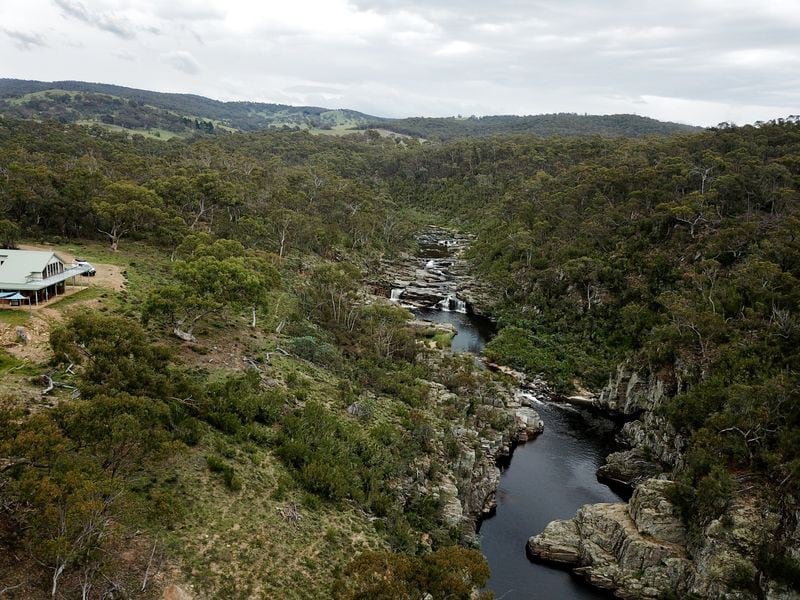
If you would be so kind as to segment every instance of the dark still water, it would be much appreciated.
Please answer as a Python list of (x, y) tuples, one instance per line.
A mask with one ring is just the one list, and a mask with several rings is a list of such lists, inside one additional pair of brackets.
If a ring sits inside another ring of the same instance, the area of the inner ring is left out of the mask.
[(419, 318), (430, 321), (454, 324), (457, 332), (451, 343), (451, 349), (455, 352), (471, 352), (478, 355), (494, 332), (494, 325), (487, 319), (468, 314), (421, 308), (414, 311)]
[(487, 587), (493, 591), (496, 599), (580, 599), (603, 598), (607, 596), (584, 585), (566, 571), (530, 562), (526, 555), (525, 548), (528, 538), (542, 531), (551, 520), (572, 517), (580, 506), (590, 503), (621, 501), (620, 497), (609, 488), (597, 481), (595, 472), (610, 449), (606, 442), (609, 431), (583, 419), (580, 414), (551, 404), (535, 405), (545, 424), (545, 431), (534, 440), (516, 448), (509, 467), (503, 473), (498, 491), (496, 514), (482, 523), (480, 528), (481, 550), (488, 560), (492, 574)]
[[(579, 507), (589, 503), (622, 501), (620, 497), (609, 488), (597, 481), (595, 472), (611, 450), (611, 431), (607, 422), (586, 417), (571, 408), (547, 403), (533, 406), (545, 422), (545, 431), (534, 440), (516, 448), (509, 467), (503, 472), (497, 496), (497, 513), (480, 525), (481, 550), (488, 560), (492, 574), (487, 587), (494, 592), (496, 600), (549, 599), (561, 600), (607, 598), (607, 596), (584, 585), (566, 571), (531, 562), (527, 557), (525, 549), (528, 538), (542, 531), (549, 522), (555, 519), (571, 518)], [(478, 354), (495, 331), (490, 321), (470, 315), (436, 310), (418, 310), (419, 318), (454, 324), (458, 332), (451, 347), (458, 352), (468, 351)]]

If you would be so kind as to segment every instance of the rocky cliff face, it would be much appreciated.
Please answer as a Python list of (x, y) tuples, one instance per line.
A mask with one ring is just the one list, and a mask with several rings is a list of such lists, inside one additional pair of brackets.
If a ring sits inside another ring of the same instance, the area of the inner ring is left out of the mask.
[(550, 523), (543, 532), (529, 539), (528, 551), (534, 559), (568, 566), (592, 585), (609, 591), (619, 598), (649, 598), (694, 596), (705, 598), (786, 600), (800, 598), (800, 593), (758, 574), (756, 566), (760, 550), (773, 539), (780, 522), (778, 514), (761, 493), (747, 492), (738, 495), (724, 515), (708, 524), (700, 535), (689, 536), (678, 512), (668, 498), (671, 481), (651, 478), (637, 487), (629, 503), (587, 505), (581, 508), (573, 519)]
[(689, 591), (695, 576), (694, 564), (688, 559), (685, 546), (686, 532), (678, 514), (666, 498), (665, 491), (672, 482), (653, 479), (645, 482), (637, 488), (629, 504), (615, 503), (588, 505), (581, 508), (574, 519), (553, 522), (540, 534), (531, 538), (528, 543), (528, 551), (534, 558), (549, 562), (557, 562), (571, 567), (593, 586), (611, 591), (620, 598), (658, 598), (670, 590), (684, 596)]
[(686, 440), (675, 432), (667, 420), (656, 412), (677, 389), (678, 384), (652, 374), (644, 376), (633, 370), (627, 364), (619, 365), (616, 375), (610, 379), (609, 383), (592, 401), (593, 407), (606, 413), (620, 416), (629, 420), (623, 425), (617, 437), (618, 442), (626, 449), (609, 455), (606, 464), (598, 470), (598, 475), (601, 479), (634, 487), (643, 481), (664, 472), (670, 472), (681, 467), (683, 452), (686, 446)]
[[(531, 440), (543, 430), (542, 420), (532, 407), (532, 398), (549, 394), (544, 382), (538, 379), (524, 382), (525, 391), (515, 385), (495, 380), (473, 415), (462, 415), (450, 432), (457, 448), (439, 448), (437, 453), (415, 466), (416, 474), (400, 484), (410, 494), (414, 489), (433, 496), (441, 502), (443, 520), (449, 526), (461, 529), (467, 541), (474, 537), (477, 522), (495, 509), (500, 476), (499, 463), (509, 458), (515, 444)], [(430, 227), (418, 236), (419, 256), (406, 256), (384, 264), (383, 272), (375, 283), (376, 293), (409, 308), (436, 308), (446, 311), (479, 313), (485, 296), (470, 274), (468, 264), (462, 257), (472, 237), (436, 227)], [(441, 383), (427, 381), (430, 406), (448, 407), (461, 406), (460, 399)], [(410, 323), (413, 327), (425, 328), (433, 326), (439, 328), (444, 325), (419, 321)], [(442, 439), (445, 431), (438, 431), (436, 437)], [(426, 474), (433, 471), (439, 474), (430, 478)], [(445, 368), (435, 365), (436, 372)], [(438, 468), (430, 469), (434, 461)]]
[[(446, 524), (462, 528), (468, 538), (473, 534), (478, 521), (492, 513), (496, 506), (496, 492), (499, 485), (501, 472), (498, 464), (509, 457), (515, 445), (532, 439), (543, 431), (544, 425), (538, 413), (530, 407), (531, 394), (509, 388), (504, 388), (495, 395), (493, 410), (495, 415), (494, 422), (503, 421), (507, 424), (501, 430), (478, 425), (456, 427), (453, 432), (458, 445), (458, 457), (454, 462), (442, 457), (445, 475), (435, 491), (443, 501), (443, 513)], [(439, 390), (439, 394), (450, 394), (445, 390)]]
[(651, 478), (638, 486), (628, 504), (620, 503), (588, 505), (581, 508), (573, 519), (553, 522), (540, 534), (529, 539), (528, 548), (530, 555), (539, 560), (557, 563), (571, 567), (593, 586), (608, 590), (621, 598), (658, 598), (670, 593), (681, 597), (693, 593), (707, 594), (713, 585), (700, 567), (691, 559), (687, 550), (687, 532), (678, 512), (666, 496), (673, 482)]
[(800, 599), (800, 594), (758, 572), (759, 554), (766, 547), (785, 549), (787, 554), (800, 557), (800, 513), (777, 505), (766, 485), (743, 481), (723, 515), (707, 524), (703, 531), (688, 535), (678, 512), (669, 499), (670, 481), (665, 477), (680, 472), (687, 443), (656, 410), (681, 387), (680, 382), (669, 381), (653, 375), (643, 376), (623, 365), (600, 394), (591, 399), (595, 408), (629, 419), (622, 427), (617, 437), (625, 449), (611, 454), (598, 472), (598, 477), (634, 488), (630, 503), (586, 505), (571, 520), (552, 522), (543, 532), (529, 539), (528, 551), (535, 559), (568, 566), (594, 586), (611, 591), (619, 598), (683, 597), (690, 594), (705, 598), (756, 599)]

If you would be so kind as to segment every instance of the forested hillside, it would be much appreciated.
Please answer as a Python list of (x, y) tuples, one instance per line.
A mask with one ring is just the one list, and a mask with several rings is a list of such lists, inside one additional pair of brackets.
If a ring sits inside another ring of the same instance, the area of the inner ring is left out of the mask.
[(414, 137), (437, 140), (451, 140), (460, 138), (520, 134), (526, 134), (547, 137), (559, 136), (582, 137), (596, 135), (614, 137), (640, 137), (652, 135), (662, 136), (685, 132), (700, 131), (700, 128), (672, 122), (665, 122), (632, 114), (596, 115), (582, 115), (573, 112), (524, 116), (510, 115), (435, 118), (375, 119), (365, 127), (377, 127)]
[[(669, 399), (659, 410), (690, 443), (676, 474), (675, 500), (697, 530), (721, 515), (745, 484), (774, 492), (791, 508), (800, 475), (800, 282), (800, 124), (792, 120), (659, 138), (505, 136), (425, 144), (364, 134), (336, 137), (274, 131), (162, 141), (78, 125), (0, 118), (0, 231), (3, 246), (44, 242), (118, 267), (127, 277), (123, 291), (99, 291), (93, 310), (56, 309), (47, 360), (31, 361), (0, 351), (0, 493), (0, 579), (34, 597), (116, 594), (120, 589), (147, 596), (175, 576), (209, 596), (340, 597), (465, 598), (489, 576), (481, 555), (461, 547), (474, 533), (446, 523), (443, 494), (464, 455), (481, 458), (481, 439), (509, 426), (496, 404), (509, 382), (465, 359), (441, 351), (437, 332), (409, 330), (407, 311), (371, 297), (381, 258), (412, 248), (416, 230), (435, 222), (477, 234), (471, 251), (474, 268), (496, 292), (487, 311), (498, 319), (499, 333), (486, 349), (489, 358), (531, 374), (542, 373), (562, 391), (601, 387), (624, 360), (671, 383)], [(800, 568), (777, 535), (777, 545), (735, 583), (750, 592), (762, 576), (796, 584)], [(19, 312), (2, 311), (0, 324), (31, 326)], [(42, 375), (59, 385), (43, 397)], [(473, 439), (454, 434), (467, 428), (481, 433)]]
[(351, 110), (252, 102), (222, 102), (195, 95), (153, 92), (112, 85), (70, 81), (51, 83), (0, 78), (0, 115), (15, 118), (50, 120), (66, 123), (98, 124), (107, 128), (126, 130), (164, 139), (177, 135), (183, 137), (199, 134), (218, 134), (233, 131), (257, 131), (267, 129), (303, 129), (319, 133), (352, 133), (359, 130), (376, 129), (401, 135), (433, 140), (518, 133), (546, 136), (562, 135), (571, 136), (599, 135), (633, 137), (692, 131), (698, 128), (631, 115), (593, 115), (559, 114), (520, 117), (512, 116), (392, 119), (368, 115)]
[[(766, 489), (775, 505), (791, 506), (800, 479), (800, 374), (800, 206), (800, 122), (794, 119), (755, 127), (720, 127), (705, 134), (646, 141), (511, 138), (489, 142), (466, 142), (422, 150), (412, 161), (397, 160), (393, 193), (446, 214), (456, 214), (479, 231), (472, 253), (477, 269), (500, 291), (495, 311), (503, 328), (486, 349), (489, 357), (527, 371), (543, 371), (568, 394), (579, 384), (598, 390), (625, 360), (629, 368), (656, 377), (668, 389), (668, 402), (655, 410), (673, 426), (668, 435), (686, 436), (689, 445), (677, 468), (680, 482), (674, 496), (698, 536), (743, 490)], [(775, 569), (797, 586), (798, 565), (785, 562), (776, 540), (756, 566), (772, 573)], [(745, 576), (745, 587), (752, 586), (753, 573)]]

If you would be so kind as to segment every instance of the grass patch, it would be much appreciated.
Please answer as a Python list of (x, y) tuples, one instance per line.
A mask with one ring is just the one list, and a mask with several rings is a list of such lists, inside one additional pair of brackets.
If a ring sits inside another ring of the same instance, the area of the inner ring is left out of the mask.
[(418, 335), (421, 335), (426, 340), (434, 342), (435, 346), (440, 349), (449, 348), (456, 333), (455, 331), (446, 329), (439, 327), (428, 327), (423, 330), (418, 332)]
[[(187, 510), (180, 526), (166, 533), (166, 541), (172, 555), (180, 561), (181, 569), (203, 597), (232, 598), (256, 597), (293, 599), (330, 596), (329, 586), (336, 573), (361, 551), (386, 549), (386, 544), (365, 515), (349, 506), (335, 508), (322, 501), (312, 508), (304, 503), (304, 496), (282, 464), (266, 449), (257, 445), (232, 442), (231, 438), (210, 430), (205, 435), (202, 443), (188, 452), (180, 469), (181, 476), (175, 483), (174, 492), (187, 500)], [(214, 473), (209, 467), (209, 456), (215, 456), (214, 461), (233, 466), (242, 485), (233, 502), (230, 490), (218, 483), (221, 472)], [(302, 517), (296, 521), (284, 517), (285, 510), (293, 505)]]
[(93, 299), (102, 297), (105, 295), (112, 293), (110, 289), (100, 286), (89, 286), (69, 296), (60, 298), (48, 306), (61, 310), (82, 302)]
[(242, 487), (241, 479), (237, 477), (234, 467), (228, 464), (221, 458), (215, 455), (208, 455), (206, 460), (209, 471), (221, 474), (227, 488), (232, 491), (239, 491)]
[(95, 125), (116, 133), (122, 133), (130, 135), (140, 135), (146, 138), (151, 139), (166, 141), (175, 137), (182, 138), (188, 137), (189, 134), (182, 134), (158, 128), (146, 129), (132, 129), (113, 124), (108, 124), (98, 120), (83, 119), (76, 121), (76, 124), (90, 126)]
[(434, 335), (431, 339), (436, 343), (437, 347), (442, 348), (450, 348), (452, 341), (455, 336), (455, 332), (441, 332)]
[(0, 322), (11, 325), (24, 325), (28, 323), (30, 319), (30, 314), (28, 311), (4, 309), (0, 309)]
[(26, 376), (34, 376), (40, 374), (39, 370), (36, 366), (31, 364), (27, 361), (23, 361), (13, 356), (4, 350), (0, 349), (0, 373), (5, 374), (13, 373), (17, 375)]

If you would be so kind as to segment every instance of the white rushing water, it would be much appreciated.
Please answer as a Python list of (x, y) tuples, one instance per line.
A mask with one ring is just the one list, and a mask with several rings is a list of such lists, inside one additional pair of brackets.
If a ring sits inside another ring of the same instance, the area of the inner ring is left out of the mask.
[(455, 312), (463, 314), (467, 314), (467, 307), (466, 302), (458, 298), (454, 294), (449, 294), (448, 296), (437, 303), (435, 308), (447, 312)]
[(402, 288), (393, 288), (391, 291), (390, 296), (390, 300), (394, 302), (399, 302), (401, 297), (405, 290)]

